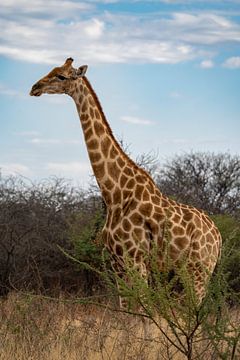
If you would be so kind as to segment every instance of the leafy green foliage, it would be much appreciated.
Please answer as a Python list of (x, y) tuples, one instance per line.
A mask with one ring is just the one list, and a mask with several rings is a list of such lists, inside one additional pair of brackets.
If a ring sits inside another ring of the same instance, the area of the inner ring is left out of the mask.
[[(93, 215), (91, 220), (80, 229), (78, 227), (78, 222), (77, 217), (75, 223), (72, 227), (70, 231), (70, 237), (73, 242), (75, 250), (75, 254), (76, 258), (80, 262), (86, 262), (92, 266), (99, 267), (101, 263), (102, 257), (103, 244), (101, 237), (101, 231), (103, 227), (104, 223), (104, 216), (102, 212), (98, 211)], [(80, 217), (83, 215), (79, 214), (79, 216)]]
[(231, 289), (235, 291), (240, 293), (240, 225), (239, 221), (235, 218), (231, 216), (227, 215), (217, 215), (212, 217), (215, 223), (219, 229), (222, 235), (225, 253), (222, 260), (225, 274), (226, 272), (226, 279)]

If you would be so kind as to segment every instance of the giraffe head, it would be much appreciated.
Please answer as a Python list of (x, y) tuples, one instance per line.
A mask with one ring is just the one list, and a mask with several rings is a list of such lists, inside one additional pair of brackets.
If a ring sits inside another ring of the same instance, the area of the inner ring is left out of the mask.
[(66, 94), (70, 91), (71, 87), (72, 81), (76, 80), (79, 78), (84, 76), (87, 70), (87, 65), (80, 66), (78, 69), (72, 67), (73, 58), (68, 58), (62, 66), (54, 68), (53, 70), (34, 84), (30, 92), (30, 96), (39, 96), (44, 93), (53, 94), (61, 94), (66, 93)]

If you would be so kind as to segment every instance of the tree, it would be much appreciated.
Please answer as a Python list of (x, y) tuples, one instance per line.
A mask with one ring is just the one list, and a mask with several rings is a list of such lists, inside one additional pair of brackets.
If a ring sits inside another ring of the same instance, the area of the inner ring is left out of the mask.
[(157, 178), (157, 184), (162, 192), (178, 201), (192, 205), (205, 210), (211, 214), (238, 214), (240, 209), (240, 157), (231, 155), (228, 153), (219, 154), (200, 152), (176, 156), (165, 165), (161, 173)]

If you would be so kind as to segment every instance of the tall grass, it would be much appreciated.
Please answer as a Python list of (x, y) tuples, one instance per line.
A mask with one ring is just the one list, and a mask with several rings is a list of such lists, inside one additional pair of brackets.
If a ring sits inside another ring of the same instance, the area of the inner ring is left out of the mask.
[[(144, 324), (140, 318), (117, 312), (110, 311), (107, 307), (101, 308), (91, 305), (84, 305), (76, 303), (72, 300), (58, 299), (52, 300), (41, 297), (12, 293), (7, 299), (1, 300), (0, 307), (0, 360), (7, 360), (101, 360), (167, 360), (171, 359), (175, 360), (186, 359), (186, 356), (180, 353), (152, 322), (149, 328), (147, 338), (144, 332)], [(204, 352), (204, 360), (219, 359), (214, 344), (203, 336), (198, 344), (198, 354)], [(161, 329), (169, 338), (174, 340), (171, 328), (165, 320), (158, 318), (157, 322)], [(231, 310), (231, 321), (238, 327), (240, 322), (240, 310)], [(222, 354), (224, 354), (225, 340), (223, 336), (222, 341), (217, 343), (222, 345)], [(229, 323), (229, 328), (226, 332), (226, 338), (232, 335)], [(196, 355), (191, 358), (200, 359)], [(237, 359), (238, 354), (232, 359)], [(235, 333), (232, 338), (235, 339)]]

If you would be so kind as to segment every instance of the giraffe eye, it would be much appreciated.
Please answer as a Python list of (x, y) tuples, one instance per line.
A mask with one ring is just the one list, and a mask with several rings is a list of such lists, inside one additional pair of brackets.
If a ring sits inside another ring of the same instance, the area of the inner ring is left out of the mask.
[(68, 79), (64, 76), (62, 75), (58, 75), (56, 76), (59, 80), (63, 80), (61, 81)]

